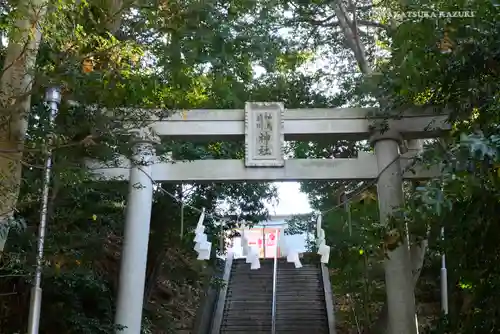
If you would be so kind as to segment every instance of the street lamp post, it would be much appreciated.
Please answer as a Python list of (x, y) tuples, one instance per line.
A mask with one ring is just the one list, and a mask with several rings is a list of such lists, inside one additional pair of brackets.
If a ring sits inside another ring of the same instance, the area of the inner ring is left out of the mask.
[(45, 101), (50, 111), (49, 118), (49, 124), (50, 130), (46, 146), (46, 157), (44, 169), (44, 174), (42, 196), (42, 200), (40, 212), (40, 219), (38, 235), (38, 241), (35, 276), (34, 283), (31, 292), (30, 308), (28, 326), (28, 334), (38, 334), (39, 330), (41, 305), (42, 294), (41, 283), (43, 266), (44, 244), (46, 231), (46, 227), (48, 203), (48, 198), (50, 186), (52, 163), (52, 151), (51, 144), (53, 133), (54, 122), (58, 112), (58, 107), (61, 100), (60, 89), (52, 87), (46, 90)]
[[(445, 255), (444, 250), (441, 255), (441, 298), (442, 310), (445, 315), (448, 315), (448, 293), (447, 272)], [(444, 227), (442, 227), (441, 230), (441, 238), (444, 242)]]

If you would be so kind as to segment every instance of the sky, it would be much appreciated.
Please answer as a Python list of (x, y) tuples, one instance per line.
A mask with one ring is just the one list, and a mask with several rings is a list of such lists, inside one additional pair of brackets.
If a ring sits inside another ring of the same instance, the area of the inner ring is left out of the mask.
[[(310, 213), (312, 209), (309, 204), (306, 194), (300, 191), (300, 184), (297, 182), (276, 182), (275, 184), (278, 189), (278, 197), (279, 203), (271, 204), (265, 203), (270, 215), (289, 215), (305, 213)], [(320, 68), (326, 67), (326, 63), (321, 59), (315, 59), (314, 60), (305, 64), (298, 70), (305, 72), (313, 72)], [(265, 74), (265, 69), (260, 66), (253, 66), (255, 78)], [(335, 87), (331, 92), (336, 92), (339, 87)], [(282, 31), (282, 35), (287, 35), (286, 31)]]
[(275, 205), (266, 203), (266, 206), (269, 210), (270, 215), (287, 215), (304, 213), (308, 213), (312, 211), (306, 194), (300, 191), (300, 184), (297, 182), (279, 182), (281, 183), (275, 183), (278, 189), (279, 204)]
[[(279, 182), (275, 183), (278, 189), (278, 193), (279, 203), (274, 205), (265, 203), (267, 208), (268, 208), (270, 215), (288, 215), (306, 213), (310, 213), (312, 209), (307, 198), (307, 194), (300, 192), (300, 184), (297, 182)], [(313, 73), (321, 69), (331, 71), (330, 65), (331, 65), (327, 59), (323, 59), (321, 55), (317, 54), (314, 58), (301, 66), (298, 70), (298, 72), (306, 73)], [(337, 82), (329, 82), (329, 84), (334, 86), (323, 87), (319, 82), (317, 87), (321, 89), (325, 93), (332, 95), (341, 91)], [(265, 69), (261, 66), (255, 65), (253, 68), (255, 77), (259, 77), (265, 73)], [(293, 31), (284, 28), (280, 30), (279, 34), (283, 37), (293, 38)], [(346, 61), (340, 63), (345, 65)]]

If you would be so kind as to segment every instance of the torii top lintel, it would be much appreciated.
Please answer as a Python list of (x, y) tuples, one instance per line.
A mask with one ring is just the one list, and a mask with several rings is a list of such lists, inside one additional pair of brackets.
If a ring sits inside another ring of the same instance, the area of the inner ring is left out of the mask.
[[(252, 114), (267, 113), (273, 114), (274, 118), (280, 118), (282, 123), (281, 128), (284, 140), (299, 140), (330, 139), (361, 140), (368, 139), (372, 133), (371, 129), (375, 120), (380, 120), (382, 116), (376, 118), (372, 116), (377, 108), (319, 108), (285, 109), (282, 103), (274, 102), (247, 102), (245, 109), (201, 109), (178, 112), (164, 120), (152, 122), (151, 126), (158, 135), (174, 139), (201, 140), (236, 140), (243, 139), (246, 133), (245, 120), (252, 120)], [(438, 138), (444, 129), (445, 132), (451, 128), (446, 122), (447, 114), (430, 107), (425, 108), (413, 107), (398, 113), (400, 117), (388, 120), (389, 126), (393, 129), (401, 133), (404, 139)]]

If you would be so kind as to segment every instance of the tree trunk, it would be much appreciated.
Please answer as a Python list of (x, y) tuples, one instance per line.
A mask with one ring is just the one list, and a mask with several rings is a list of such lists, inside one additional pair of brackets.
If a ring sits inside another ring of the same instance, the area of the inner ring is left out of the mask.
[(0, 101), (1, 105), (0, 126), (0, 233), (0, 253), (3, 251), (7, 237), (9, 227), (17, 202), (21, 180), (23, 147), (28, 125), (27, 119), (31, 103), (31, 93), (34, 77), (34, 68), (41, 38), (41, 32), (40, 27), (45, 16), (47, 4), (47, 0), (21, 0), (16, 11), (18, 17), (10, 35), (3, 69), (0, 80)]
[[(148, 253), (146, 273), (145, 293), (144, 300), (144, 306), (148, 303), (152, 292), (156, 285), (157, 280), (161, 272), (163, 262), (169, 248), (174, 245), (167, 243), (169, 230), (172, 226), (169, 222), (172, 216), (175, 216), (175, 212), (179, 209), (177, 204), (170, 197), (162, 197), (157, 203), (153, 205), (150, 233), (150, 238), (148, 246)], [(179, 191), (178, 187), (179, 186), (166, 184), (161, 186), (169, 192), (174, 194)]]
[[(157, 281), (159, 277), (163, 266), (163, 262), (167, 253), (166, 246), (165, 249), (160, 251), (156, 256), (155, 260), (148, 260), (147, 264), (148, 265), (146, 272), (146, 277), (144, 297), (143, 306), (145, 308), (149, 302), (153, 291), (156, 286)], [(164, 224), (167, 225), (169, 224)]]
[[(412, 265), (413, 279), (414, 288), (417, 283), (420, 276), (428, 244), (428, 240), (424, 239), (418, 244), (411, 245), (410, 252)], [(378, 314), (375, 321), (370, 328), (365, 328), (362, 334), (385, 334), (387, 329), (388, 321), (388, 309), (387, 300), (385, 300), (382, 308)]]
[(108, 16), (105, 28), (113, 35), (117, 35), (119, 31), (123, 19), (124, 5), (123, 0), (108, 0)]

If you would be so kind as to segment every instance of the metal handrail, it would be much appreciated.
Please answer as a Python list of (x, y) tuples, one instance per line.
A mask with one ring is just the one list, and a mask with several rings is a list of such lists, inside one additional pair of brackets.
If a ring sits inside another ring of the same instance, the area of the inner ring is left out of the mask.
[(277, 228), (276, 231), (275, 235), (276, 235), (274, 260), (273, 275), (272, 299), (272, 334), (276, 334), (276, 297), (277, 275), (278, 253), (279, 235), (279, 231)]

